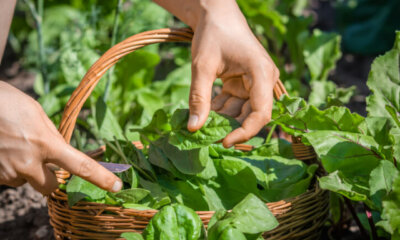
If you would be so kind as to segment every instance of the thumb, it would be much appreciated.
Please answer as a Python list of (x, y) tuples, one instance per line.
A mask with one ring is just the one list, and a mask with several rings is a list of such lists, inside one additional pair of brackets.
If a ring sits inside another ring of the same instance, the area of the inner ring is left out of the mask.
[(192, 65), (192, 78), (189, 99), (189, 104), (190, 114), (188, 123), (187, 127), (189, 131), (194, 132), (201, 128), (204, 124), (208, 116), (210, 110), (211, 100), (212, 86), (214, 81), (216, 77), (216, 71), (210, 71), (211, 67), (205, 61), (201, 64), (197, 63)]
[(94, 160), (89, 157), (85, 154), (77, 150), (70, 145), (62, 141), (58, 141), (52, 144), (47, 161), (55, 164), (59, 166), (73, 174), (78, 176), (98, 186), (99, 187), (108, 191), (115, 192), (119, 191), (122, 187), (122, 181), (115, 175), (99, 164)]

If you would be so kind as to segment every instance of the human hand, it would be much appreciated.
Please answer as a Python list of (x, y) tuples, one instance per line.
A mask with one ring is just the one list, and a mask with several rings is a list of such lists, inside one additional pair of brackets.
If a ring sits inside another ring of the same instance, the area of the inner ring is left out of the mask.
[(73, 174), (81, 177), (93, 183), (106, 190), (114, 192), (118, 191), (122, 188), (122, 183), (120, 179), (100, 165), (95, 161), (66, 143), (53, 124), (36, 101), (15, 88), (5, 83), (0, 81), (0, 185), (4, 184), (16, 187), (28, 182), (38, 191), (45, 195), (49, 194), (57, 188), (58, 184), (54, 172), (49, 168), (49, 164), (55, 164)]
[[(279, 77), (279, 71), (270, 57), (251, 31), (242, 13), (234, 0), (154, 0), (159, 4), (191, 26), (194, 31), (194, 36), (192, 42), (192, 79), (189, 103), (190, 115), (188, 126), (188, 131), (195, 131), (201, 128), (207, 119), (210, 109), (232, 116), (242, 123), (241, 127), (228, 134), (223, 141), (224, 147), (230, 147), (234, 144), (246, 141), (258, 133), (262, 127), (270, 121), (273, 101), (273, 88)], [(223, 82), (222, 92), (211, 101), (212, 85), (216, 78), (221, 78)]]

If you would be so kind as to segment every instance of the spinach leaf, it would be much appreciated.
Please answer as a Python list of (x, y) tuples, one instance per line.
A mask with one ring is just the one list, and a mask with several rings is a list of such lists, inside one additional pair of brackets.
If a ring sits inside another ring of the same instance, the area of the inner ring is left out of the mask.
[(209, 156), (208, 155), (208, 147), (197, 148), (186, 150), (180, 150), (175, 146), (169, 143), (166, 137), (158, 141), (153, 143), (158, 145), (158, 147), (162, 149), (165, 155), (172, 163), (176, 169), (185, 174), (193, 175), (199, 173), (204, 170), (207, 164)]
[(228, 213), (221, 211), (216, 212), (212, 219), (208, 232), (208, 240), (227, 239), (247, 239), (246, 234), (253, 234), (257, 235), (256, 238), (263, 232), (271, 230), (278, 226), (278, 222), (269, 210), (266, 205), (253, 194), (249, 194)]
[(72, 176), (72, 177), (69, 181), (66, 188), (68, 199), (68, 204), (70, 207), (74, 205), (79, 201), (85, 198), (87, 198), (91, 201), (97, 200), (105, 198), (107, 191), (106, 191), (87, 181), (77, 176)]
[(168, 133), (171, 129), (166, 112), (162, 109), (158, 109), (154, 114), (150, 123), (146, 126), (142, 128), (136, 129), (131, 129), (131, 130), (139, 132), (141, 136), (141, 142), (145, 144), (149, 144), (149, 141), (155, 141), (159, 138)]
[(132, 232), (124, 232), (126, 233), (122, 233), (120, 237), (125, 239), (128, 240), (143, 240), (143, 236), (141, 234)]
[(159, 181), (158, 181), (163, 190), (168, 193), (168, 194), (175, 202), (179, 203), (196, 210), (200, 211), (204, 210), (208, 210), (208, 205), (201, 190), (197, 184), (189, 180), (180, 180), (170, 177), (164, 176), (160, 176)]
[(121, 202), (126, 203), (138, 203), (147, 196), (149, 195), (150, 191), (140, 188), (134, 188), (130, 189), (122, 190), (116, 193), (112, 194), (113, 197)]
[(173, 204), (175, 205), (166, 206), (161, 209), (158, 213), (153, 216), (143, 233), (144, 239), (149, 240), (156, 240), (160, 239), (171, 240), (178, 240), (182, 239), (193, 240), (204, 239), (204, 230), (202, 222), (199, 216), (191, 209), (183, 205), (177, 204)]
[(202, 128), (195, 132), (189, 132), (187, 129), (187, 124), (189, 116), (189, 109), (178, 109), (173, 113), (171, 120), (172, 131), (169, 138), (169, 142), (174, 145), (181, 150), (187, 150), (197, 148), (206, 147), (210, 144), (222, 139), (229, 133), (241, 125), (233, 118), (210, 111), (208, 118)]
[(268, 143), (262, 145), (252, 150), (249, 154), (250, 155), (263, 156), (269, 157), (270, 156), (279, 156), (290, 159), (294, 158), (294, 154), (290, 143), (287, 141), (283, 139), (277, 138), (279, 139), (273, 139)]

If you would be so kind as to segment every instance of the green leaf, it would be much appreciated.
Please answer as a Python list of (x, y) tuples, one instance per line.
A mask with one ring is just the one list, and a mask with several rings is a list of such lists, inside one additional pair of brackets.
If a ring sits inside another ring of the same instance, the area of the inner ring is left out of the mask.
[(125, 208), (139, 210), (153, 210), (155, 209), (141, 204), (131, 203), (124, 203), (121, 205)]
[(123, 134), (123, 132), (116, 118), (101, 97), (99, 97), (96, 103), (95, 115), (96, 117), (96, 123), (100, 137), (104, 139), (111, 140), (113, 140), (115, 136), (118, 139), (124, 139)]
[(399, 172), (394, 165), (390, 162), (386, 160), (382, 160), (376, 168), (371, 171), (369, 182), (370, 190), (370, 194), (371, 198), (377, 207), (381, 209), (382, 198), (388, 195), (392, 189), (392, 184), (394, 180), (399, 174)]
[(372, 93), (367, 99), (367, 110), (370, 116), (394, 117), (393, 121), (396, 122), (396, 117), (398, 121), (400, 114), (400, 79), (399, 68), (400, 48), (398, 47), (400, 42), (400, 34), (399, 30), (396, 34), (396, 41), (395, 46), (393, 49), (382, 56), (376, 58), (373, 63), (368, 78), (367, 84)]
[(365, 119), (356, 113), (351, 113), (348, 108), (334, 106), (324, 110), (318, 110), (315, 106), (309, 105), (301, 98), (291, 98), (284, 95), (276, 104), (277, 108), (273, 112), (271, 124), (277, 124), (281, 126), (284, 131), (292, 135), (299, 136), (309, 131), (322, 130), (335, 130), (359, 133), (363, 133), (362, 125)]
[(309, 104), (313, 105), (320, 109), (324, 109), (333, 106), (342, 106), (345, 104), (349, 103), (350, 99), (355, 93), (355, 86), (347, 88), (339, 88), (334, 82), (330, 81), (311, 81), (311, 92), (308, 99)]
[(201, 220), (199, 216), (191, 209), (183, 205), (175, 204), (176, 205), (166, 206), (160, 210), (157, 214), (153, 216), (143, 233), (144, 239), (149, 240), (181, 240), (179, 239), (196, 240), (203, 238), (203, 225)]
[(391, 229), (390, 233), (394, 235), (393, 236), (397, 235), (398, 237), (400, 234), (400, 176), (398, 175), (395, 179), (392, 184), (392, 190), (390, 194), (384, 199), (382, 203), (383, 207), (382, 216), (381, 216), (383, 220), (386, 220)]
[(67, 191), (68, 199), (68, 204), (70, 207), (74, 205), (79, 201), (87, 197), (92, 201), (102, 199), (106, 197), (107, 191), (106, 191), (87, 181), (77, 176), (72, 176), (72, 177), (68, 182), (66, 190)]
[(140, 179), (140, 183), (143, 188), (150, 191), (150, 194), (153, 198), (155, 202), (152, 205), (153, 208), (157, 209), (167, 204), (171, 203), (171, 200), (167, 193), (166, 193), (163, 191), (161, 186), (157, 183), (152, 182), (144, 180), (145, 179)]
[(124, 57), (121, 61), (116, 64), (115, 70), (117, 77), (122, 83), (126, 90), (133, 89), (138, 89), (148, 85), (151, 81), (154, 75), (154, 69), (156, 65), (160, 62), (160, 56), (156, 53), (148, 52), (150, 51), (140, 49)]
[(202, 147), (208, 147), (208, 145), (222, 139), (229, 133), (233, 130), (240, 126), (238, 122), (234, 119), (217, 113), (212, 111), (209, 114), (208, 118), (205, 123), (201, 129), (195, 132), (189, 132), (187, 129), (187, 124), (189, 116), (189, 109), (178, 109), (173, 113), (171, 120), (172, 131), (169, 140), (170, 143), (174, 145), (181, 150), (185, 150)]
[(153, 141), (155, 141), (162, 136), (168, 133), (171, 129), (171, 127), (169, 123), (168, 124), (168, 119), (167, 115), (164, 110), (160, 109), (159, 108), (154, 114), (150, 123), (146, 126), (142, 128), (138, 129), (133, 129), (133, 131), (138, 131), (142, 137), (141, 138), (141, 142), (147, 144), (148, 144), (148, 140)]
[(216, 144), (210, 144), (209, 147), (209, 152), (211, 157), (216, 158), (221, 158), (224, 156), (244, 156), (245, 154), (243, 151), (237, 150), (233, 147), (229, 148), (226, 148), (220, 143)]
[(393, 140), (393, 155), (395, 158), (398, 164), (400, 164), (400, 128), (392, 128), (390, 131), (390, 135)]
[(257, 187), (258, 180), (256, 175), (257, 173), (261, 183), (265, 181), (266, 176), (261, 170), (239, 159), (230, 158), (228, 159), (215, 159), (214, 163), (218, 173), (218, 177), (215, 181), (215, 184), (211, 185), (213, 189), (217, 192), (221, 199), (225, 209), (230, 209), (241, 201), (247, 194), (251, 193), (259, 195), (259, 190)]
[(160, 176), (158, 181), (163, 190), (167, 192), (170, 197), (176, 202), (182, 204), (186, 206), (194, 209), (197, 211), (204, 211), (209, 210), (207, 202), (204, 197), (204, 195), (198, 185), (193, 183), (188, 180), (178, 180), (174, 178), (170, 178), (165, 176)]
[(280, 156), (286, 158), (294, 158), (294, 154), (292, 148), (291, 143), (283, 139), (277, 138), (273, 138), (270, 142), (252, 150), (249, 155), (266, 156), (264, 157), (276, 156)]
[(358, 178), (360, 179), (354, 178), (349, 178), (347, 177), (339, 171), (331, 172), (328, 176), (321, 177), (319, 180), (320, 186), (322, 188), (342, 195), (353, 201), (363, 201), (367, 200), (367, 196), (369, 195), (368, 183), (368, 179), (362, 178), (364, 179)]
[(131, 188), (133, 189), (122, 190), (112, 195), (114, 197), (123, 203), (138, 203), (147, 196), (149, 195), (150, 191), (140, 188)]
[[(318, 168), (318, 165), (314, 164), (308, 166), (304, 175), (303, 178), (296, 180), (291, 179), (290, 175), (286, 178), (282, 178), (282, 176), (277, 175), (277, 179), (270, 180), (268, 184), (269, 184), (269, 188), (261, 191), (261, 195), (263, 199), (269, 202), (274, 202), (294, 197), (299, 195), (305, 192), (309, 189), (311, 181), (314, 179), (314, 175)], [(296, 173), (292, 175), (296, 178)], [(289, 160), (294, 162), (294, 159)], [(271, 175), (274, 176), (274, 174)]]
[(236, 205), (228, 215), (227, 218), (232, 217), (232, 225), (237, 229), (244, 233), (255, 234), (271, 230), (278, 226), (278, 222), (273, 215), (269, 210), (265, 203), (258, 198), (254, 194), (249, 194), (238, 204)]
[(175, 146), (169, 143), (165, 137), (164, 139), (160, 140), (160, 145), (158, 146), (162, 149), (164, 153), (176, 168), (182, 173), (192, 175), (197, 174), (204, 170), (207, 164), (209, 158), (208, 151), (208, 147), (196, 148), (188, 150), (180, 150)]
[(122, 233), (120, 237), (125, 239), (128, 240), (143, 240), (143, 238), (141, 234), (132, 232), (125, 232), (127, 233)]
[(306, 63), (310, 71), (312, 81), (313, 80), (327, 80), (329, 72), (335, 68), (336, 62), (341, 56), (340, 45), (341, 40), (340, 36), (334, 33), (326, 33), (319, 31), (321, 30), (316, 29), (313, 33), (312, 37), (307, 40), (304, 46), (304, 50), (303, 52)]
[(355, 133), (335, 131), (316, 131), (304, 134), (303, 136), (310, 142), (327, 172), (331, 173), (337, 170), (340, 170), (348, 176), (369, 176), (370, 172), (378, 165), (381, 158), (379, 151), (379, 146), (372, 137)]
[(244, 234), (259, 234), (263, 232), (271, 230), (278, 226), (278, 222), (272, 213), (270, 212), (265, 203), (260, 200), (253, 194), (249, 194), (228, 213), (220, 211), (216, 212), (211, 221), (211, 227), (209, 227), (208, 236), (208, 240), (227, 239), (247, 239)]
[(68, 83), (75, 84), (79, 83), (82, 78), (86, 74), (87, 70), (79, 58), (78, 52), (71, 48), (69, 48), (63, 51), (62, 52), (60, 58), (61, 69), (65, 79)]

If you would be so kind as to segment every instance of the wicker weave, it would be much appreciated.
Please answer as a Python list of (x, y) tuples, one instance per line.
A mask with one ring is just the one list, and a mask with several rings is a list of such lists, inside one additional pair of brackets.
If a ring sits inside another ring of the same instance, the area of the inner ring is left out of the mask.
[[(48, 199), (50, 222), (54, 229), (55, 239), (118, 239), (122, 232), (141, 232), (146, 226), (157, 210), (136, 210), (96, 203), (79, 202), (73, 207), (68, 206), (66, 193), (58, 188)], [(62, 118), (59, 129), (65, 140), (69, 143), (79, 113), (83, 105), (104, 73), (116, 63), (123, 56), (149, 44), (165, 42), (190, 42), (194, 33), (189, 29), (161, 29), (137, 34), (110, 48), (88, 71), (66, 105)], [(272, 213), (276, 216), (280, 224), (277, 228), (264, 234), (265, 239), (318, 239), (321, 228), (325, 221), (328, 211), (328, 204), (327, 191), (320, 190), (315, 182), (310, 190), (294, 198), (267, 204)], [(315, 154), (313, 150), (303, 145), (298, 139), (293, 139), (293, 151), (298, 159), (311, 161), (315, 159)], [(214, 212), (210, 211), (196, 211), (206, 226)], [(274, 94), (277, 99), (287, 91), (279, 80), (274, 89)], [(63, 183), (71, 176), (67, 171), (61, 170), (56, 172), (59, 183)], [(104, 147), (88, 154), (94, 158), (99, 158), (104, 151)], [(249, 145), (238, 144), (235, 148), (246, 151), (251, 149)], [(134, 143), (140, 148), (140, 143)]]

